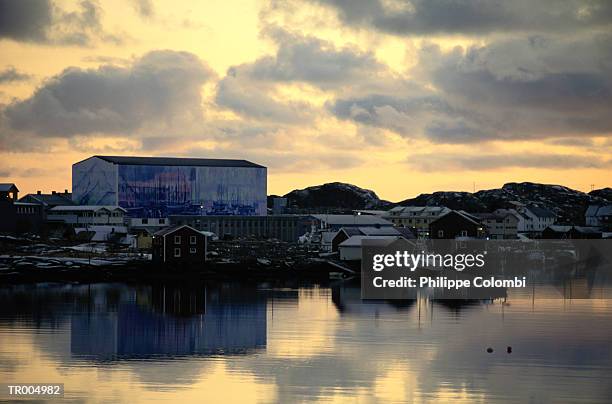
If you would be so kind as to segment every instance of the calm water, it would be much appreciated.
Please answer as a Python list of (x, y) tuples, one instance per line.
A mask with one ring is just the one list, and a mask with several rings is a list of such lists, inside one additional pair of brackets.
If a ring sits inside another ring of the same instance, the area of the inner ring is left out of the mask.
[[(358, 288), (340, 284), (330, 287), (274, 288), (269, 285), (149, 285), (131, 286), (115, 284), (79, 285), (44, 285), (0, 287), (0, 379), (4, 382), (65, 382), (67, 401), (144, 402), (154, 401), (223, 403), (240, 402), (446, 402), (450, 401), (477, 402), (515, 401), (526, 402), (609, 402), (612, 397), (612, 300), (534, 299), (524, 296), (510, 296), (505, 304), (500, 301), (459, 305), (442, 304), (424, 299), (404, 304), (360, 301)], [(512, 346), (512, 354), (506, 353), (506, 346)]]

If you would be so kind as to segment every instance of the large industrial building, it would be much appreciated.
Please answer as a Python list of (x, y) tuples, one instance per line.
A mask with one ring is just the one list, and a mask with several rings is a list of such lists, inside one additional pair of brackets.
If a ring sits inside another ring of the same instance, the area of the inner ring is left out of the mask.
[(125, 209), (131, 217), (151, 218), (166, 217), (172, 215), (266, 215), (267, 175), (266, 167), (244, 160), (183, 158), (101, 156), (93, 156), (72, 165), (72, 200), (79, 205), (116, 205)]

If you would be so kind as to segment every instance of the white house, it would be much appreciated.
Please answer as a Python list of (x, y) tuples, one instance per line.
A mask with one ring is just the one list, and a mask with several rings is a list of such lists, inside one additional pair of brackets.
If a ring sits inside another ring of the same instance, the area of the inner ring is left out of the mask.
[(515, 209), (499, 209), (494, 212), (497, 215), (506, 215), (510, 213), (514, 214), (518, 219), (517, 225), (517, 233), (540, 233), (549, 226), (554, 224), (556, 220), (556, 215), (548, 209), (531, 205), (526, 206), (520, 206)]
[(586, 226), (605, 227), (612, 225), (612, 204), (603, 206), (597, 205), (590, 205), (587, 210), (585, 214), (585, 218)]
[(81, 227), (91, 225), (123, 225), (126, 210), (118, 206), (107, 206), (83, 205), (67, 206), (62, 205), (51, 208), (48, 212), (47, 217), (47, 221), (52, 222), (58, 222)]

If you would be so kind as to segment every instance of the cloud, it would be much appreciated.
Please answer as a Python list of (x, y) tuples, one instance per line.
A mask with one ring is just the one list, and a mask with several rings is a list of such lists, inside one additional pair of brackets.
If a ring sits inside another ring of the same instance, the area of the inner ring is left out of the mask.
[(145, 18), (149, 18), (154, 16), (155, 12), (153, 4), (151, 0), (132, 0), (131, 2), (136, 11), (141, 17)]
[(14, 66), (9, 66), (0, 72), (0, 84), (13, 82), (20, 81), (25, 81), (29, 80), (32, 76), (28, 74), (20, 72), (13, 67)]
[(592, 156), (568, 154), (549, 154), (524, 152), (504, 154), (480, 154), (476, 155), (433, 153), (412, 155), (406, 159), (407, 164), (414, 168), (425, 171), (470, 170), (476, 171), (481, 170), (489, 170), (511, 168), (567, 169), (601, 168), (612, 167), (612, 159), (607, 160), (597, 156)]
[(17, 135), (29, 134), (41, 137), (71, 137), (75, 135), (132, 133), (148, 125), (160, 125), (171, 126), (176, 121), (201, 119), (202, 112), (200, 88), (214, 74), (203, 61), (191, 53), (166, 50), (148, 52), (129, 67), (118, 67), (111, 65), (103, 65), (96, 69), (68, 68), (58, 75), (48, 80), (29, 98), (11, 103), (2, 110), (3, 124)]
[(307, 101), (289, 100), (279, 94), (278, 89), (283, 86), (295, 84), (310, 84), (325, 90), (333, 90), (343, 86), (354, 86), (358, 83), (374, 81), (376, 76), (386, 73), (386, 66), (378, 62), (373, 54), (350, 47), (337, 48), (332, 43), (310, 36), (305, 36), (274, 27), (267, 27), (264, 31), (265, 35), (274, 40), (278, 48), (274, 55), (262, 57), (250, 63), (233, 66), (229, 69), (225, 78), (219, 82), (216, 101), (219, 105), (231, 109), (241, 115), (258, 119), (275, 121), (279, 123), (303, 123), (311, 120), (317, 111)]
[(268, 28), (265, 32), (279, 45), (275, 55), (261, 58), (250, 64), (246, 64), (235, 67), (234, 70), (255, 80), (286, 82), (302, 82), (314, 84), (322, 87), (335, 86), (340, 84), (353, 83), (357, 80), (365, 78), (385, 69), (385, 66), (378, 62), (373, 53), (361, 51), (352, 47), (337, 48), (332, 43), (310, 36), (304, 36), (296, 34), (277, 28)]
[(291, 101), (273, 98), (274, 89), (268, 86), (263, 86), (259, 83), (253, 81), (230, 68), (227, 75), (218, 84), (215, 100), (218, 105), (232, 110), (240, 115), (261, 120), (273, 121), (279, 123), (285, 124), (306, 122), (312, 118), (312, 108), (307, 102)]
[(612, 99), (612, 37), (608, 34), (593, 34), (569, 40), (555, 37), (527, 37), (496, 41), (484, 46), (474, 46), (466, 49), (458, 47), (449, 52), (443, 52), (438, 46), (427, 44), (421, 48), (417, 67), (411, 72), (415, 82), (423, 83), (420, 89), (417, 83), (408, 85), (406, 80), (395, 80), (395, 90), (354, 96), (344, 95), (329, 103), (327, 108), (338, 118), (351, 120), (366, 125), (390, 129), (403, 136), (412, 137), (421, 136), (438, 143), (470, 143), (491, 140), (540, 139), (550, 137), (577, 136), (606, 136), (612, 134), (612, 117), (609, 113)]
[(9, 39), (17, 41), (64, 45), (86, 46), (97, 40), (119, 44), (123, 42), (121, 37), (106, 32), (101, 25), (101, 10), (97, 2), (90, 0), (82, 0), (75, 11), (67, 11), (48, 0), (22, 0), (18, 1), (6, 0), (0, 0), (0, 39)]
[(576, 0), (559, 1), (555, 0), (543, 0), (535, 2), (530, 0), (516, 0), (512, 1), (498, 0), (373, 0), (318, 0), (318, 3), (326, 5), (334, 9), (342, 22), (347, 25), (359, 28), (373, 29), (386, 33), (398, 35), (456, 34), (479, 35), (491, 33), (528, 31), (535, 32), (562, 32), (573, 33), (579, 30), (610, 27), (612, 23), (612, 3), (606, 0), (594, 0), (587, 2)]
[(45, 0), (24, 0), (20, 1), (6, 0), (0, 0), (0, 38), (7, 38), (19, 41), (44, 41), (46, 38), (46, 29), (51, 25), (52, 17), (52, 7), (49, 1)]

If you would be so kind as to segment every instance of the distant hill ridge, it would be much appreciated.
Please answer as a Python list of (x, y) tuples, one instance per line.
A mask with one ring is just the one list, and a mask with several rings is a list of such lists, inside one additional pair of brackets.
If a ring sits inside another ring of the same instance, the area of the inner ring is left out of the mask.
[(499, 208), (510, 208), (519, 204), (532, 205), (549, 209), (557, 214), (560, 223), (583, 224), (584, 214), (588, 205), (612, 203), (612, 188), (607, 187), (586, 193), (560, 185), (525, 182), (504, 184), (501, 188), (478, 191), (474, 193), (459, 191), (441, 191), (425, 194), (395, 203), (380, 199), (374, 191), (345, 183), (333, 182), (291, 191), (283, 196), (288, 199), (288, 206), (297, 211), (344, 211), (356, 209), (387, 209), (399, 205), (442, 206), (474, 213), (479, 212), (489, 212)]

